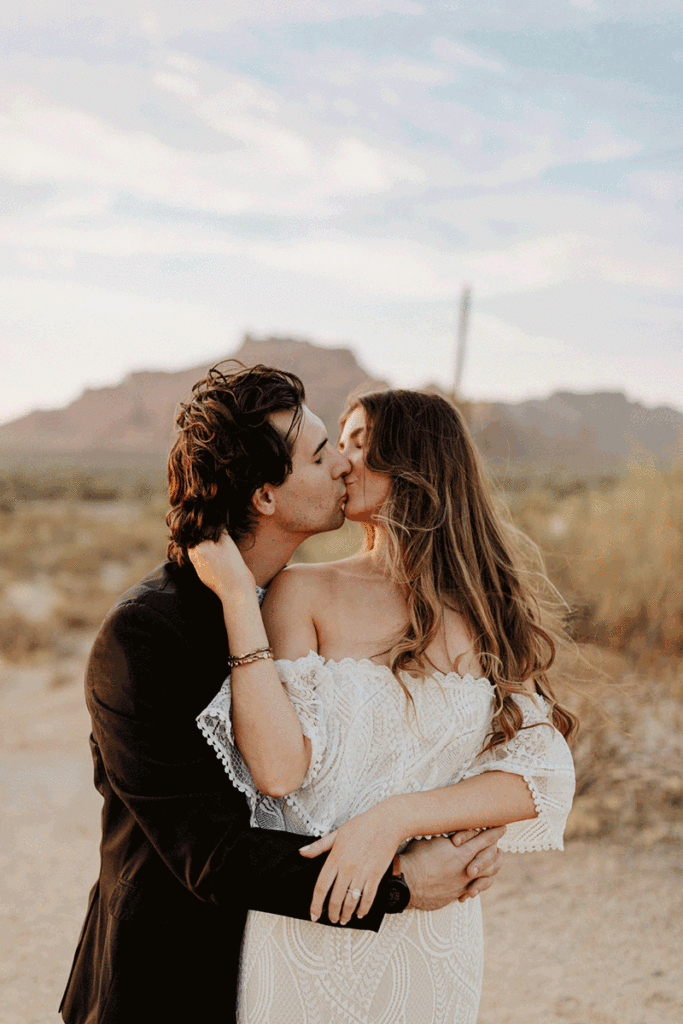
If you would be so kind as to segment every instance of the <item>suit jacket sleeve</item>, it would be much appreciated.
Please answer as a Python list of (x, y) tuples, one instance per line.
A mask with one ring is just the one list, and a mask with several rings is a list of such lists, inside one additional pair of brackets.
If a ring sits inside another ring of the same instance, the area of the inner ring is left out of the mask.
[[(139, 601), (118, 605), (104, 623), (93, 648), (86, 680), (87, 699), (93, 722), (93, 732), (110, 785), (135, 818), (160, 857), (179, 880), (200, 899), (220, 905), (233, 905), (304, 919), (309, 917), (312, 891), (325, 857), (309, 861), (296, 852), (309, 840), (293, 834), (249, 827), (249, 812), (243, 796), (234, 789), (197, 728), (195, 718), (205, 699), (196, 684), (203, 665), (197, 663), (197, 649), (164, 616)], [(349, 925), (377, 931), (383, 919), (388, 874), (380, 887), (373, 909), (360, 923), (353, 917)]]

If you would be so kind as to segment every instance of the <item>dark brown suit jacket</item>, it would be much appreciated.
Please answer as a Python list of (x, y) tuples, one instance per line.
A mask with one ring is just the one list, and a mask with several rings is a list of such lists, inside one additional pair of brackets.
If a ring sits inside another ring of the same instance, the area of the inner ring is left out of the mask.
[[(251, 828), (245, 797), (234, 788), (194, 721), (216, 693), (225, 677), (228, 648), (220, 601), (200, 582), (193, 569), (167, 561), (123, 596), (108, 615), (95, 642), (86, 674), (86, 698), (92, 719), (91, 743), (95, 785), (103, 797), (100, 876), (93, 890), (60, 1011), (67, 1024), (229, 1024), (234, 1018), (240, 944), (248, 908), (307, 920), (312, 892), (324, 858), (308, 861), (296, 852), (307, 840), (299, 835)], [(364, 929), (378, 930), (387, 896), (387, 875), (370, 914), (361, 922)]]

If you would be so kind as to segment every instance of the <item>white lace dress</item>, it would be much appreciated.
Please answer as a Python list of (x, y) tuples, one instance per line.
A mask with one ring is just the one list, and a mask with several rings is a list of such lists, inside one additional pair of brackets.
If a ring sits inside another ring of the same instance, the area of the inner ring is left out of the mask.
[[(256, 792), (248, 769), (233, 741), (230, 680), (198, 719), (199, 727), (222, 761), (233, 784), (244, 792), (251, 808), (251, 826), (281, 829), (321, 836), (391, 795), (442, 787), (491, 769), (521, 774), (528, 783), (539, 817), (510, 826), (499, 848), (510, 851), (562, 849), (562, 833), (575, 788), (571, 754), (561, 734), (548, 723), (521, 730), (505, 748), (478, 756), (491, 726), (495, 690), (485, 678), (436, 673), (422, 682), (404, 676), (415, 702), (415, 716), (407, 711), (405, 695), (389, 669), (367, 660), (328, 661), (313, 651), (296, 661), (277, 661), (276, 667), (312, 747), (311, 765), (299, 790), (283, 799), (272, 798)], [(242, 1024), (475, 1024), (481, 988), (483, 949), (480, 901), (471, 899), (429, 913), (413, 910), (386, 916), (378, 933), (336, 928), (259, 912), (249, 912), (242, 950), (238, 1019)], [(547, 722), (547, 708), (542, 698), (518, 697), (526, 726)]]

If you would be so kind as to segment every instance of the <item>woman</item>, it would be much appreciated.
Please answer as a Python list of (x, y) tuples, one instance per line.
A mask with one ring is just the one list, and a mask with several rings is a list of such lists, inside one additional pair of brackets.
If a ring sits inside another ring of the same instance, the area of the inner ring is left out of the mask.
[[(350, 463), (346, 517), (363, 524), (367, 541), (360, 554), (335, 564), (290, 566), (272, 582), (259, 616), (254, 582), (230, 539), (200, 544), (190, 555), (202, 579), (222, 597), (231, 649), (249, 656), (236, 659), (232, 679), (197, 721), (236, 785), (245, 791), (252, 807), (252, 823), (322, 836), (302, 853), (311, 857), (330, 850), (317, 884), (310, 915), (316, 921), (328, 896), (330, 920), (345, 922), (368, 911), (381, 877), (409, 838), (515, 822), (501, 846), (511, 850), (559, 848), (573, 792), (573, 762), (564, 738), (576, 728), (573, 716), (554, 702), (546, 674), (553, 660), (558, 627), (541, 597), (545, 577), (532, 573), (518, 553), (519, 538), (495, 513), (472, 440), (459, 413), (438, 396), (406, 391), (368, 393), (351, 401), (343, 416), (340, 448)], [(478, 898), (427, 913), (409, 909), (385, 921), (378, 935), (327, 928), (251, 912), (243, 946), (238, 1019), (248, 1023), (295, 1024), (333, 1021), (474, 1024), (481, 987), (483, 946)]]

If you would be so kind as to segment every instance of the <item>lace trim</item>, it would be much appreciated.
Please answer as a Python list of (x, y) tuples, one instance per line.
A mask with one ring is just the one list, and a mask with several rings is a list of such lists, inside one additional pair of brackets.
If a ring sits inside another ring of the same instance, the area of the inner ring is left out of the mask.
[(523, 713), (523, 727), (506, 745), (484, 752), (465, 774), (465, 778), (477, 776), (487, 771), (500, 771), (516, 774), (523, 778), (532, 797), (537, 817), (508, 824), (506, 835), (499, 844), (501, 850), (508, 852), (526, 852), (555, 849), (562, 850), (564, 825), (571, 806), (574, 784), (574, 772), (572, 758), (565, 741), (549, 720), (549, 705), (541, 695), (521, 694), (515, 698)]
[[(314, 821), (293, 793), (279, 799), (262, 794), (254, 784), (248, 767), (235, 742), (231, 718), (232, 697), (230, 676), (228, 676), (216, 696), (196, 720), (199, 730), (217, 755), (233, 785), (246, 796), (252, 813), (252, 825), (269, 826), (259, 818), (260, 811), (278, 814), (278, 806), (284, 800), (295, 812), (303, 825), (318, 837), (327, 834), (333, 828)], [(282, 658), (274, 663), (299, 719), (303, 734), (311, 741), (311, 762), (299, 789), (304, 789), (316, 776), (320, 770), (325, 752), (325, 740), (320, 701), (315, 692), (316, 684), (314, 680), (307, 681), (291, 669), (300, 662), (312, 661), (316, 668), (324, 667), (324, 659), (311, 649), (308, 655), (293, 662)], [(259, 601), (263, 598), (265, 591), (259, 591)]]
[(283, 798), (287, 804), (293, 809), (307, 830), (313, 835), (318, 838), (328, 834), (334, 830), (329, 826), (321, 826), (315, 822), (297, 800), (293, 796), (291, 793)]
[[(554, 839), (551, 830), (545, 818), (545, 810), (541, 796), (535, 784), (532, 773), (525, 773), (521, 775), (525, 782), (533, 799), (538, 818), (526, 820), (512, 824), (523, 828), (519, 837), (512, 837), (506, 841), (506, 836), (502, 840), (504, 852), (517, 853), (557, 850), (562, 851), (564, 847), (562, 835)], [(546, 829), (547, 838), (544, 842), (537, 839), (525, 839), (524, 832), (532, 830), (537, 823)], [(508, 826), (509, 831), (512, 826)]]
[[(197, 720), (198, 727), (209, 744), (216, 753), (231, 781), (236, 788), (247, 796), (252, 812), (255, 808), (257, 791), (253, 783), (251, 787), (240, 779), (235, 772), (227, 750), (231, 747), (236, 750), (223, 721), (220, 716), (204, 716), (200, 715)], [(224, 737), (219, 738), (216, 734), (221, 732), (221, 724), (224, 728)], [(207, 723), (214, 725), (213, 732)], [(247, 764), (243, 762), (246, 770), (248, 771)]]
[[(254, 784), (247, 766), (235, 745), (230, 714), (231, 702), (230, 676), (223, 683), (219, 692), (204, 711), (196, 719), (198, 728), (208, 743), (216, 753), (233, 785), (246, 796), (253, 816), (257, 807), (259, 793)], [(245, 776), (244, 780), (240, 779), (234, 768), (230, 752), (240, 763)], [(227, 714), (214, 705), (222, 696), (227, 700)], [(261, 605), (265, 597), (267, 589), (256, 586), (257, 599)]]
[[(395, 678), (394, 674), (389, 666), (377, 663), (368, 658), (355, 658), (347, 656), (337, 661), (333, 659), (325, 659), (320, 655), (311, 650), (307, 658), (312, 654), (326, 664), (331, 664), (339, 667), (349, 663), (355, 665), (367, 665), (377, 670), (384, 670)], [(486, 683), (489, 687), (493, 687), (488, 677), (475, 677), (470, 673), (466, 673), (464, 677), (455, 671), (444, 673), (436, 670), (426, 678), (435, 679), (440, 681), (455, 680), (459, 683), (471, 682), (476, 683)], [(406, 670), (401, 673), (416, 682), (420, 681), (421, 677), (412, 676)]]

